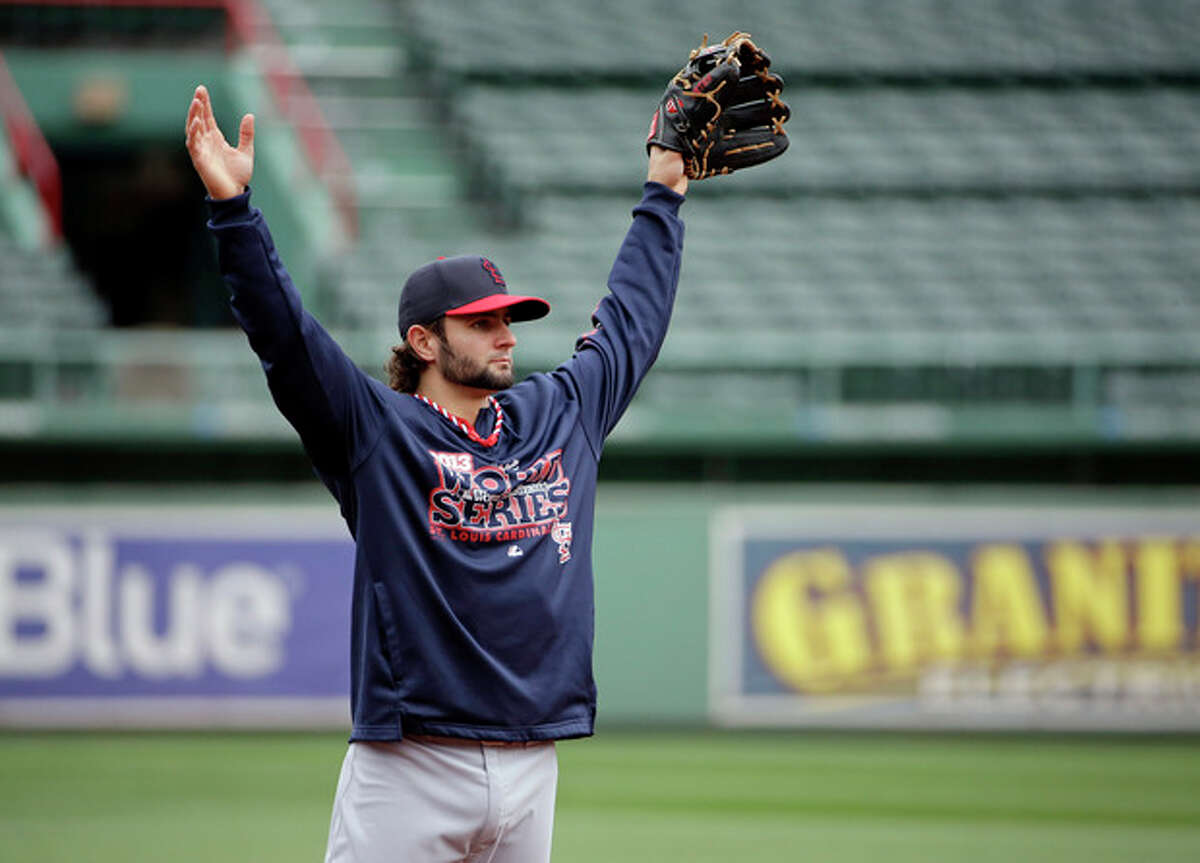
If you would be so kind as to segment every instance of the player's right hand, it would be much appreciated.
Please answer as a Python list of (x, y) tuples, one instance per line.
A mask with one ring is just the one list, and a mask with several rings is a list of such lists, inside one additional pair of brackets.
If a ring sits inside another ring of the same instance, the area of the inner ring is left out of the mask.
[(186, 124), (186, 145), (194, 167), (205, 186), (209, 196), (214, 199), (230, 198), (242, 193), (249, 184), (253, 173), (254, 116), (248, 113), (241, 119), (237, 148), (230, 146), (215, 121), (207, 88), (201, 85), (196, 88), (188, 113)]

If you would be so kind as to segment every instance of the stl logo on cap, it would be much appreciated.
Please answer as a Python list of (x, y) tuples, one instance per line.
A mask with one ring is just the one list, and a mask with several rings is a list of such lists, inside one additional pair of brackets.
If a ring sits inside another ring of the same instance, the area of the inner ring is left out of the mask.
[(506, 283), (498, 269), (490, 260), (485, 257), (480, 257), (481, 264), (484, 269), (492, 279), (495, 284), (502, 287), (507, 287)]

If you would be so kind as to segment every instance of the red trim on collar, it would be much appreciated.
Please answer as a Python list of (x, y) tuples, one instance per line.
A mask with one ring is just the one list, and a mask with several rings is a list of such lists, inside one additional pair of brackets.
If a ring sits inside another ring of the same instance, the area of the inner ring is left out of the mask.
[(486, 447), (492, 447), (498, 442), (503, 422), (503, 412), (501, 406), (492, 396), (487, 397), (489, 404), (496, 413), (496, 421), (492, 433), (486, 438), (481, 437), (470, 424), (427, 397), (417, 393), (411, 394), (438, 412), (467, 436), (472, 441)]

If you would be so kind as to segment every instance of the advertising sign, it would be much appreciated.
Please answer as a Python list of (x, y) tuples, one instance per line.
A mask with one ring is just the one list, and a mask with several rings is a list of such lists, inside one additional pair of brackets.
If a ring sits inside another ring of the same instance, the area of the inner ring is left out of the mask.
[(22, 513), (0, 509), (0, 725), (345, 725), (348, 717), (348, 640), (353, 544), (335, 514), (288, 509), (239, 511), (194, 508), (165, 512), (105, 509)]
[(837, 727), (959, 727), (1166, 730), (1200, 728), (1200, 644), (1197, 617), (1200, 589), (1200, 511), (977, 507), (912, 509), (900, 507), (722, 511), (713, 523), (710, 702), (713, 718), (726, 725), (817, 725)]

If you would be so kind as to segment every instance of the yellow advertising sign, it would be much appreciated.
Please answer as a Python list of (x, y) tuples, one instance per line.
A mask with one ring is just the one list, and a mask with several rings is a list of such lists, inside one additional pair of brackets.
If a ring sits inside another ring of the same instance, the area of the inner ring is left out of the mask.
[(762, 718), (830, 716), (829, 710), (887, 717), (881, 724), (921, 725), (922, 716), (943, 724), (956, 712), (964, 724), (1036, 724), (1053, 712), (1054, 726), (1070, 725), (1070, 715), (1086, 716), (1085, 727), (1103, 726), (1127, 708), (1157, 706), (1172, 716), (1171, 727), (1200, 727), (1200, 520), (1191, 514), (1127, 514), (1116, 524), (1112, 513), (1051, 512), (1031, 521), (1029, 512), (1001, 512), (982, 522), (975, 512), (929, 510), (877, 513), (864, 522), (862, 511), (841, 522), (843, 535), (825, 532), (831, 513), (823, 511), (814, 526), (800, 511), (790, 523), (774, 512), (767, 524), (752, 515), (732, 522), (727, 513), (714, 552), (713, 701), (718, 719), (755, 723)]

